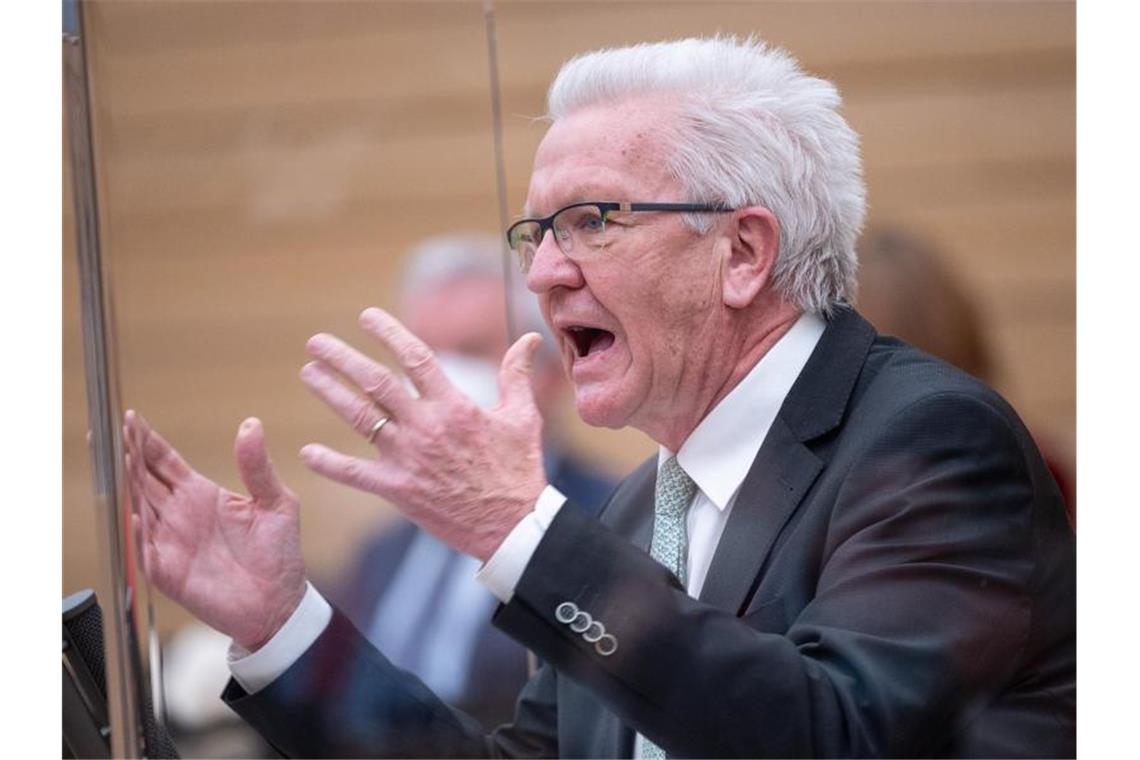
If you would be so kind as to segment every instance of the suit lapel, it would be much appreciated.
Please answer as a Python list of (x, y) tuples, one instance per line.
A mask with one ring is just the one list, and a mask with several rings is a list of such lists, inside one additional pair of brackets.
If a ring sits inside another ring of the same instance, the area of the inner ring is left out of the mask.
[(804, 444), (838, 427), (876, 331), (852, 309), (843, 308), (833, 318), (785, 400), (740, 489), (711, 564), (700, 597), (701, 601), (739, 615), (758, 583), (775, 540), (826, 464)]
[(648, 552), (652, 537), (654, 492), (657, 469), (657, 456), (654, 455), (641, 464), (633, 473), (622, 482), (600, 515), (601, 522), (606, 525), (638, 547)]
[(756, 582), (776, 537), (822, 469), (823, 463), (795, 438), (785, 423), (777, 417), (740, 490), (717, 548), (699, 600), (739, 615)]

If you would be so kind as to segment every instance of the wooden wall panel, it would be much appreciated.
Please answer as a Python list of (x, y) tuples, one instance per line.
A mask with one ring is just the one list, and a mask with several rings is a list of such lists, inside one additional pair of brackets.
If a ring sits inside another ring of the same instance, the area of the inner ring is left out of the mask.
[[(99, 160), (107, 222), (105, 243), (113, 268), (124, 400), (152, 418), (200, 469), (236, 488), (230, 450), (233, 431), (247, 413), (263, 417), (282, 476), (304, 497), (303, 540), (314, 577), (333, 579), (358, 541), (391, 513), (374, 500), (321, 481), (299, 465), (295, 450), (314, 439), (359, 452), (363, 445), (304, 391), (296, 377), (308, 335), (326, 329), (367, 346), (354, 318), (368, 304), (394, 305), (394, 286), (404, 252), (416, 239), (448, 229), (498, 229), (481, 2), (113, 2), (95, 3), (93, 37)], [(1070, 466), (1075, 440), (1075, 113), (1075, 16), (1073, 3), (804, 2), (498, 2), (497, 11), (509, 194), (513, 212), (523, 201), (547, 85), (566, 56), (601, 46), (696, 34), (753, 32), (792, 51), (808, 69), (835, 81), (845, 96), (845, 113), (863, 139), (872, 222), (903, 224), (940, 245), (950, 267), (974, 293), (996, 353), (998, 386)], [(70, 203), (64, 198), (64, 591), (91, 583), (94, 571), (90, 497)], [(653, 448), (637, 432), (596, 431), (574, 422), (570, 437), (611, 467), (626, 469)], [(159, 627), (167, 631), (184, 617), (165, 603), (159, 607)]]

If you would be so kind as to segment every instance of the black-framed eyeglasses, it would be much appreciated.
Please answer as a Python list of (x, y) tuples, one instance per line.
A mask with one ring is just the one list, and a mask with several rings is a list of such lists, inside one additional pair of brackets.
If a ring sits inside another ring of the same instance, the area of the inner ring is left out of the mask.
[(708, 204), (653, 202), (591, 202), (572, 203), (546, 217), (522, 219), (512, 224), (506, 231), (509, 248), (516, 255), (523, 273), (528, 272), (537, 250), (548, 231), (552, 231), (554, 239), (562, 253), (572, 260), (580, 261), (601, 252), (606, 246), (606, 224), (609, 214), (616, 212), (665, 212), (720, 213), (735, 211), (720, 205)]

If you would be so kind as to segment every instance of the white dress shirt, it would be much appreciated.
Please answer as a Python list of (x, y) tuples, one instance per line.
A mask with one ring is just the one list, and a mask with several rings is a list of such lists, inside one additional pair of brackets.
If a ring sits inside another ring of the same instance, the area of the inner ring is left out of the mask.
[[(680, 465), (699, 487), (686, 519), (689, 542), (687, 557), (687, 592), (698, 598), (737, 494), (787, 394), (809, 358), (826, 326), (822, 317), (805, 313), (718, 405), (699, 424), (676, 453)], [(234, 678), (249, 694), (258, 691), (280, 675), (307, 650), (331, 620), (331, 606), (310, 585), (300, 606), (273, 639), (252, 655), (232, 644), (228, 661)], [(567, 500), (557, 489), (548, 485), (539, 498), (533, 511), (521, 520), (475, 577), (502, 601), (508, 603), (526, 567), (554, 517)], [(661, 446), (658, 456), (658, 468), (675, 453)]]

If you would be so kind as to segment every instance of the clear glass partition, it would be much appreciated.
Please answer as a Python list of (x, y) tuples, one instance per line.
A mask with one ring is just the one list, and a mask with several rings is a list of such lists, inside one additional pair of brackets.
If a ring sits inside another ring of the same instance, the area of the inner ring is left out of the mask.
[[(845, 114), (862, 137), (873, 227), (902, 228), (935, 249), (942, 268), (969, 296), (988, 349), (988, 379), (1013, 401), (1063, 471), (1071, 473), (1075, 450), (1074, 207), (1074, 18), (1071, 4), (494, 2), (505, 210), (500, 208), (486, 4), (475, 2), (84, 2), (102, 270), (113, 335), (106, 354), (117, 359), (118, 409), (137, 408), (201, 473), (241, 491), (231, 448), (237, 425), (250, 414), (261, 418), (279, 475), (302, 499), (302, 542), (311, 580), (334, 597), (375, 538), (398, 525), (398, 512), (375, 498), (322, 479), (303, 466), (296, 452), (311, 441), (363, 456), (369, 446), (305, 390), (298, 377), (309, 335), (327, 331), (380, 355), (356, 321), (361, 309), (374, 304), (400, 313), (408, 253), (427, 237), (458, 232), (500, 235), (502, 217), (516, 218), (526, 197), (531, 158), (544, 132), (545, 91), (564, 59), (598, 47), (713, 33), (758, 35), (793, 52), (809, 70), (836, 82), (845, 98)], [(87, 430), (92, 377), (85, 378), (83, 352), (90, 313), (81, 308), (81, 273), (70, 193), (80, 178), (65, 167), (64, 238), (64, 593), (99, 585), (107, 548), (90, 539), (98, 529)], [(226, 680), (226, 641), (194, 626), (188, 615), (164, 598), (154, 598), (153, 632), (168, 654), (165, 686), (151, 678), (147, 657), (128, 675), (163, 695), (184, 756), (252, 756), (269, 749), (244, 731), (217, 698)], [(587, 428), (564, 394), (550, 412), (563, 446), (608, 478), (619, 478), (657, 448), (640, 433)], [(887, 322), (896, 306), (869, 304)]]

